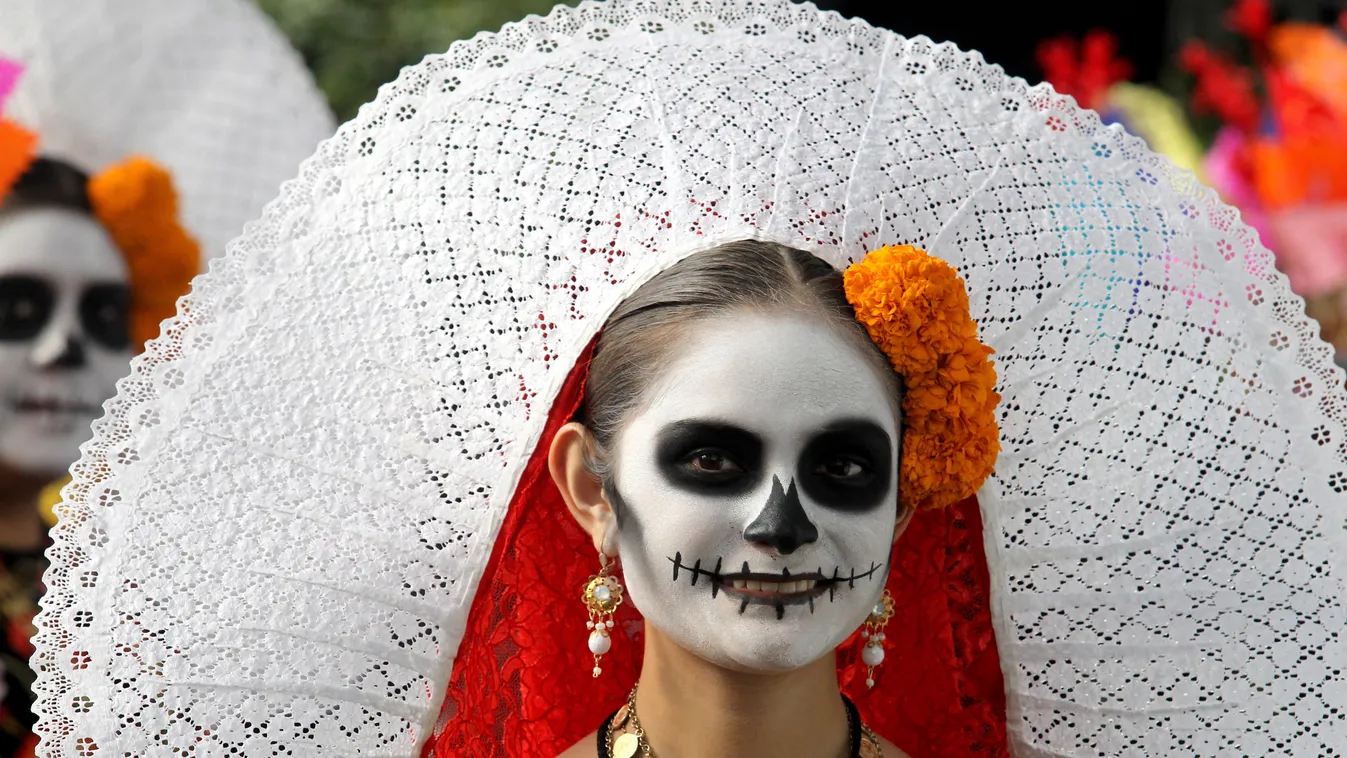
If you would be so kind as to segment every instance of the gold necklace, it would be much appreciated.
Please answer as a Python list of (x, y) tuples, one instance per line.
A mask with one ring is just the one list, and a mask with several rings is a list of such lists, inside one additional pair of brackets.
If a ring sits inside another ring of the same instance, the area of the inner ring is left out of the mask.
[[(638, 685), (633, 687), (629, 695), (627, 704), (619, 712), (613, 720), (605, 737), (609, 746), (608, 758), (633, 758), (638, 752), (646, 758), (652, 758), (652, 752), (636, 713), (635, 702)], [(612, 734), (619, 729), (623, 731), (614, 739)]]
[[(607, 748), (605, 752), (607, 758), (634, 758), (638, 753), (646, 758), (652, 758), (653, 754), (638, 717), (635, 705), (637, 686), (634, 686), (629, 694), (627, 703), (615, 714), (602, 738)], [(877, 735), (861, 720), (853, 705), (847, 700), (848, 717), (849, 747), (846, 754), (851, 758), (881, 758), (882, 754)], [(860, 730), (860, 740), (855, 740), (856, 730)]]

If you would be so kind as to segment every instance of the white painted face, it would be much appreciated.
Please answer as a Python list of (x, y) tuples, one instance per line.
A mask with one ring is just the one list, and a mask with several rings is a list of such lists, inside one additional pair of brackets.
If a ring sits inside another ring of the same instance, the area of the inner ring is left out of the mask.
[(101, 413), (101, 404), (115, 393), (115, 381), (127, 372), (131, 354), (126, 332), (129, 301), (128, 272), (123, 258), (101, 225), (85, 214), (61, 208), (33, 208), (0, 213), (0, 463), (18, 471), (39, 476), (59, 477), (78, 457), (78, 447), (91, 433), (91, 421)]
[(897, 516), (897, 462), (900, 425), (891, 386), (854, 343), (817, 318), (785, 313), (733, 315), (698, 322), (679, 356), (617, 438), (612, 493), (618, 513), (617, 546), (631, 600), (653, 626), (705, 660), (738, 670), (781, 671), (802, 667), (831, 651), (861, 624), (882, 594)]

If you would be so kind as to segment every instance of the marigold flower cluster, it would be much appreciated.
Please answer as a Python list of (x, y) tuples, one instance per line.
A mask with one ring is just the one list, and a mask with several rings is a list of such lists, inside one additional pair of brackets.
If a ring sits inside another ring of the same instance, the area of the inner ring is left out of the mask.
[(972, 495), (992, 472), (1001, 445), (994, 410), (1001, 397), (994, 391), (996, 376), (989, 347), (979, 341), (964, 283), (952, 266), (911, 245), (880, 247), (847, 269), (844, 275), (846, 296), (873, 339), (905, 381), (904, 428), (900, 474), (900, 501), (919, 510), (940, 509)]
[(177, 194), (168, 171), (147, 158), (135, 156), (106, 169), (89, 180), (88, 195), (95, 214), (122, 252), (130, 273), (131, 302), (129, 330), (134, 348), (139, 352), (147, 341), (158, 336), (161, 322), (175, 314), (177, 299), (186, 293), (200, 266), (200, 245), (179, 223)]

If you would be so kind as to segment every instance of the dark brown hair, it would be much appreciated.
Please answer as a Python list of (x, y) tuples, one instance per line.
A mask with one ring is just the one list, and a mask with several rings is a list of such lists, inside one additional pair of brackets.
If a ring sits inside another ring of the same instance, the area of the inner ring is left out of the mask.
[(647, 391), (667, 365), (673, 352), (681, 345), (691, 323), (734, 311), (781, 309), (815, 314), (849, 337), (873, 362), (882, 375), (892, 378), (895, 410), (902, 390), (901, 380), (869, 337), (846, 298), (841, 273), (809, 252), (769, 242), (742, 239), (694, 254), (653, 277), (619, 305), (606, 322), (598, 338), (585, 387), (581, 419), (589, 431), (594, 448), (590, 456), (590, 469), (607, 483), (611, 481), (610, 460), (617, 433), (629, 415), (644, 402)]
[(16, 181), (8, 194), (0, 200), (0, 209), (11, 211), (28, 208), (47, 207), (63, 208), (92, 215), (93, 210), (87, 189), (89, 176), (78, 168), (61, 160), (39, 156)]

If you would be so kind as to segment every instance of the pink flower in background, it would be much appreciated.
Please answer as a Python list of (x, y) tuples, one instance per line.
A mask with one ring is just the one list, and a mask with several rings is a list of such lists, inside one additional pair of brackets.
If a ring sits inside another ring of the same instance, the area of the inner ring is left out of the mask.
[(16, 61), (0, 57), (0, 109), (2, 109), (6, 100), (13, 90), (23, 67)]
[(1269, 213), (1268, 222), (1276, 243), (1278, 266), (1289, 278), (1292, 288), (1306, 298), (1326, 295), (1347, 285), (1347, 202), (1337, 204), (1296, 206)]
[(1226, 201), (1240, 209), (1244, 221), (1257, 231), (1264, 246), (1275, 250), (1266, 214), (1256, 190), (1247, 177), (1247, 168), (1241, 163), (1248, 147), (1248, 139), (1239, 129), (1228, 126), (1221, 130), (1205, 158), (1203, 164), (1205, 176), (1210, 185), (1217, 190)]

